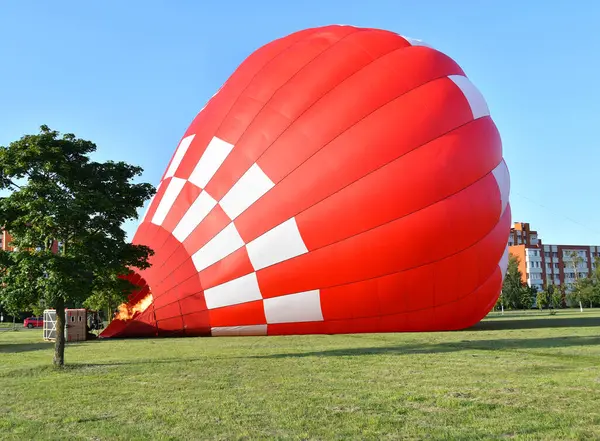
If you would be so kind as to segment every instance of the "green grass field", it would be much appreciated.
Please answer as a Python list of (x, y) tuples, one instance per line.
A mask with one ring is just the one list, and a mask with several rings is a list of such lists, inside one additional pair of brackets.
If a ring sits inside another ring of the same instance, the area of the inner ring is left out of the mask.
[(457, 439), (600, 439), (600, 310), (583, 312), (568, 310), (553, 315), (529, 313), (492, 314), (472, 330), (448, 333), (222, 338), (199, 338), (93, 341), (68, 345), (66, 353), (67, 369), (57, 372), (51, 368), (52, 347), (41, 340), (41, 330), (0, 331), (0, 439), (71, 439), (94, 440), (131, 439)]

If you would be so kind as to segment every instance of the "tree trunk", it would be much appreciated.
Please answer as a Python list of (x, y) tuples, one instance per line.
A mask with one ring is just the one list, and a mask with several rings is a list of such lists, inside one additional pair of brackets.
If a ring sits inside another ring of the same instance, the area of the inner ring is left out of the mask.
[(56, 330), (55, 351), (53, 361), (54, 366), (60, 368), (64, 366), (65, 333), (65, 310), (64, 299), (60, 298), (56, 301), (55, 309), (56, 311)]
[(580, 301), (579, 300), (580, 312), (583, 312), (582, 302)]

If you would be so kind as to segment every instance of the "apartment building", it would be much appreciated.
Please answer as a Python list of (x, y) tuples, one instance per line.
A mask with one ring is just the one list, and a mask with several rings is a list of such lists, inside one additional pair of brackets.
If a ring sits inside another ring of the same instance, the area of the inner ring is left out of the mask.
[(0, 249), (6, 251), (12, 251), (13, 249), (10, 245), (11, 240), (11, 236), (5, 231), (3, 230), (1, 231), (0, 240)]
[[(0, 249), (6, 251), (14, 251), (15, 249), (11, 245), (12, 238), (11, 237), (9, 233), (3, 230), (1, 230), (0, 239)], [(55, 241), (54, 241), (52, 245), (51, 251), (55, 253), (57, 253), (59, 249), (59, 242)]]
[[(596, 267), (595, 259), (600, 257), (600, 246), (558, 245), (549, 245), (543, 244), (536, 231), (531, 230), (529, 223), (516, 222), (511, 230), (509, 241), (509, 252), (518, 257), (520, 262), (520, 268), (524, 281), (530, 286), (535, 286), (541, 291), (549, 281), (555, 285), (569, 285), (575, 282), (576, 277), (583, 278), (587, 277)], [(581, 259), (576, 271), (572, 265), (571, 252), (576, 252)]]

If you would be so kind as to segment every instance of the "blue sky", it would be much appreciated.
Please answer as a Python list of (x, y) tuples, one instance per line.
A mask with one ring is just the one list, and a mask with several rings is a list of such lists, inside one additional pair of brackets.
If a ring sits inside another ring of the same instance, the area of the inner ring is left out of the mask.
[[(0, 0), (0, 145), (5, 145), (26, 133), (35, 133), (41, 124), (97, 142), (99, 159), (116, 159), (138, 164), (145, 169), (143, 179), (156, 185), (184, 131), (199, 110), (246, 56), (265, 43), (304, 28), (330, 24), (348, 24), (386, 29), (423, 40), (455, 59), (484, 95), (503, 138), (504, 154), (511, 173), (513, 219), (531, 222), (546, 243), (600, 244), (600, 153), (597, 130), (600, 120), (599, 46), (600, 2), (581, 0), (574, 9), (565, 2), (529, 1), (400, 1), (319, 0), (285, 1), (106, 0), (94, 2), (58, 0), (51, 2), (23, 0)], [(129, 223), (126, 228), (132, 233), (137, 223)]]

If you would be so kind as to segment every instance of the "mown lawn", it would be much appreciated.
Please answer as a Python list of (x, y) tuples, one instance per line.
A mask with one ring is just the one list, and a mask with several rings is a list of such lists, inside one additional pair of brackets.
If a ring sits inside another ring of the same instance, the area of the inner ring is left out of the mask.
[(93, 341), (67, 346), (67, 369), (58, 372), (50, 368), (52, 348), (41, 339), (41, 330), (0, 331), (0, 439), (77, 439), (100, 440), (125, 439), (490, 439), (600, 439), (600, 310), (583, 312), (562, 310), (556, 314), (493, 314), (471, 330), (451, 333), (223, 338), (203, 338)]

